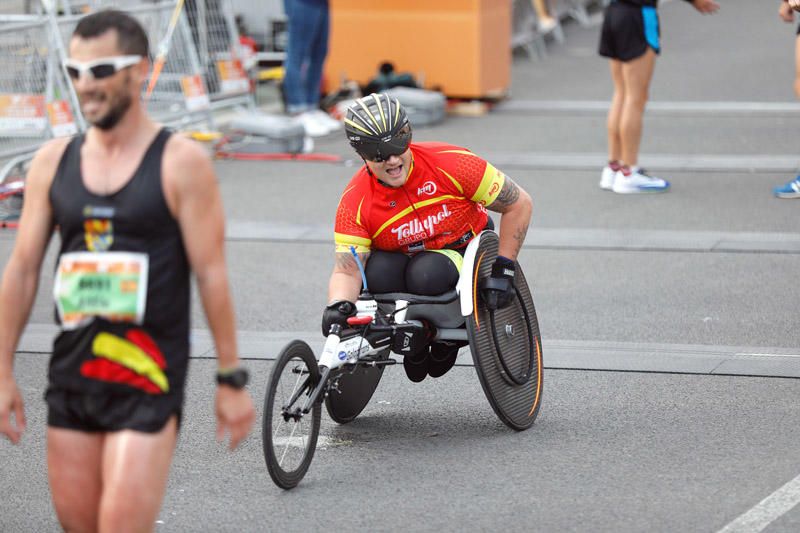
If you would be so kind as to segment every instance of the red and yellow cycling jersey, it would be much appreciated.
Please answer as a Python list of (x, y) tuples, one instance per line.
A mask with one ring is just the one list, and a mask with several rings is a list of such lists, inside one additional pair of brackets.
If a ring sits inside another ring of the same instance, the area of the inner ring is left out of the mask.
[(411, 253), (446, 248), (462, 248), (487, 225), (488, 215), (484, 206), (493, 203), (503, 186), (506, 176), (490, 164), (466, 149), (443, 143), (410, 143), (412, 162), (408, 177), (404, 185), (398, 188), (392, 188), (382, 184), (363, 167), (351, 180), (340, 199), (335, 222), (336, 252), (349, 252), (352, 245), (361, 253), (374, 249)]

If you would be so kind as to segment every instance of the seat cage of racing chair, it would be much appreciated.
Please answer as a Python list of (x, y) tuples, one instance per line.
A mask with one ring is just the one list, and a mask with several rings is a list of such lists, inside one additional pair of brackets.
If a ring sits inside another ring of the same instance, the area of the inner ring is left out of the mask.
[(407, 302), (406, 320), (416, 320), (425, 321), (436, 328), (435, 340), (467, 340), (465, 326), (465, 319), (461, 312), (459, 295), (454, 288), (442, 294), (434, 296), (427, 296), (401, 292), (377, 294), (373, 296), (377, 302), (381, 312), (387, 314), (397, 311), (397, 302)]

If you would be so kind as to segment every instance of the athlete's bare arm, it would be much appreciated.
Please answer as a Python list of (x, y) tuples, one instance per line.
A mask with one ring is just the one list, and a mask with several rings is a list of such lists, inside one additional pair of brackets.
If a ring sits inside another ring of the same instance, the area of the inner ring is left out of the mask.
[[(58, 163), (67, 143), (66, 139), (58, 139), (43, 146), (33, 159), (27, 176), (23, 208), (14, 248), (5, 269), (0, 287), (0, 432), (16, 444), (25, 428), (25, 419), (22, 399), (13, 377), (13, 357), (22, 331), (28, 318), (37, 291), (42, 261), (53, 231), (53, 219), (48, 194)], [(16, 424), (10, 420), (13, 412)]]
[[(164, 188), (170, 210), (178, 221), (191, 268), (196, 277), (198, 289), (210, 329), (214, 338), (219, 368), (235, 368), (239, 363), (236, 340), (235, 320), (224, 253), (224, 215), (215, 173), (209, 157), (197, 143), (173, 134), (168, 142), (165, 152), (163, 172)], [(237, 390), (221, 385), (217, 390), (217, 435), (220, 439), (226, 430), (231, 433), (230, 447), (234, 448), (249, 432), (255, 416), (251, 399), (246, 389)]]
[[(329, 283), (328, 303), (338, 300), (344, 300), (355, 302), (358, 298), (362, 285), (362, 280), (360, 271), (354, 257), (349, 253), (337, 252), (335, 255), (335, 262), (333, 271)], [(369, 256), (368, 252), (358, 254), (363, 266), (365, 266)]]
[(796, 11), (800, 11), (800, 0), (788, 0), (788, 2), (787, 2), (792, 9)]
[(504, 184), (500, 192), (493, 202), (485, 207), (490, 210), (501, 213), (501, 217), (499, 233), (499, 255), (515, 260), (524, 241), (528, 230), (532, 211), (532, 201), (530, 195), (522, 189), (509, 177), (505, 176)]
[(697, 11), (703, 14), (711, 14), (716, 12), (720, 7), (718, 3), (714, 0), (693, 0), (691, 2)]
[(779, 7), (779, 17), (785, 22), (790, 23), (794, 22), (794, 13), (792, 9), (786, 1), (782, 0)]

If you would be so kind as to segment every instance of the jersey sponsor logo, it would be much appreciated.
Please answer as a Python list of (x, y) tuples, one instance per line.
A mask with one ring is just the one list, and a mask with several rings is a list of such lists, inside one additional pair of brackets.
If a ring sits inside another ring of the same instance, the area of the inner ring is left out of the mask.
[(395, 228), (391, 228), (391, 232), (397, 236), (399, 246), (401, 246), (428, 238), (432, 237), (435, 233), (435, 226), (447, 218), (452, 214), (445, 203), (439, 212), (428, 216), (421, 222), (419, 218), (415, 218)]
[(436, 184), (432, 181), (426, 181), (422, 186), (418, 188), (417, 192), (417, 196), (422, 196), (423, 194), (431, 196), (437, 192), (437, 188)]

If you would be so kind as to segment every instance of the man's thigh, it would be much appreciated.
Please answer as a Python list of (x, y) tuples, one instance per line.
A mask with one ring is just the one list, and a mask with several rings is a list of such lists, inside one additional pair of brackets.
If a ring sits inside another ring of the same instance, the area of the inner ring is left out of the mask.
[(177, 438), (177, 417), (173, 416), (161, 430), (155, 433), (147, 433), (130, 430), (125, 430), (106, 434), (102, 457), (103, 492), (100, 507), (100, 529), (110, 531), (119, 531), (130, 530), (137, 531), (153, 529), (161, 506)]
[(48, 474), (53, 503), (59, 520), (63, 528), (68, 531), (93, 531), (97, 529), (97, 520), (102, 491), (102, 472), (101, 468), (103, 444), (103, 433), (90, 433), (69, 429), (49, 427), (47, 431), (47, 450)]

